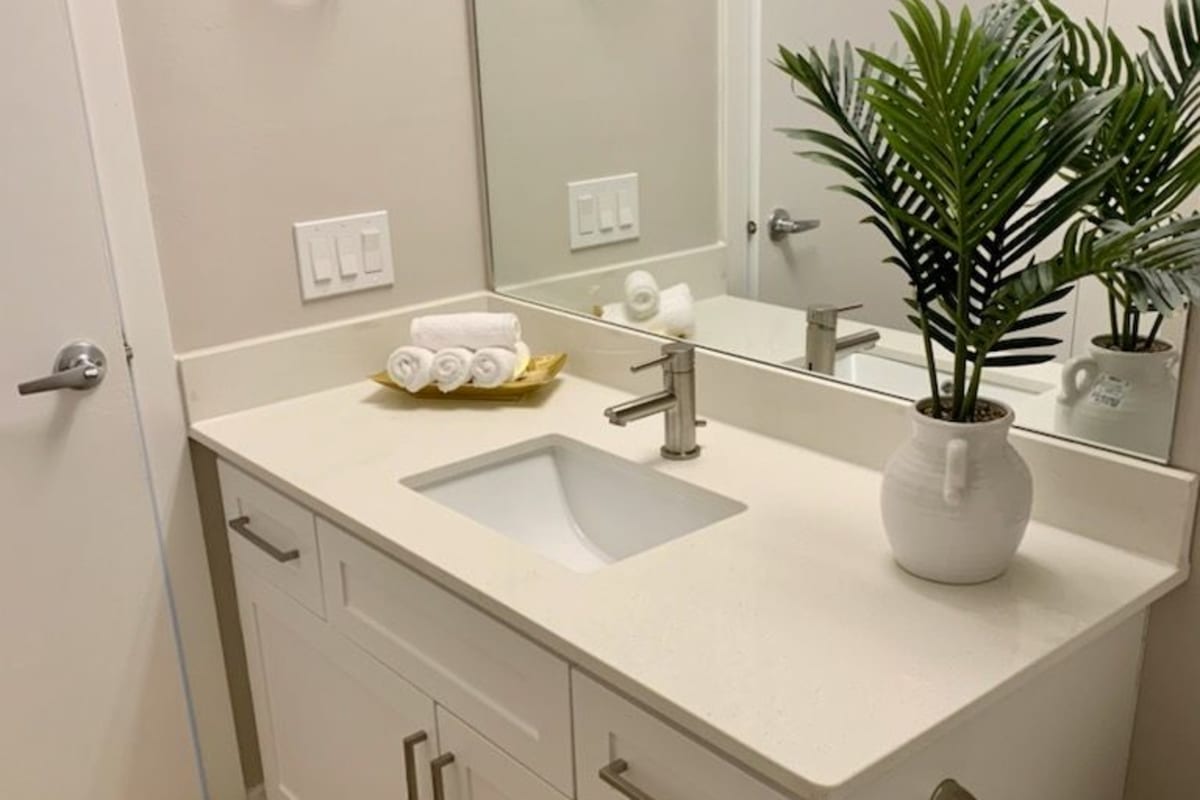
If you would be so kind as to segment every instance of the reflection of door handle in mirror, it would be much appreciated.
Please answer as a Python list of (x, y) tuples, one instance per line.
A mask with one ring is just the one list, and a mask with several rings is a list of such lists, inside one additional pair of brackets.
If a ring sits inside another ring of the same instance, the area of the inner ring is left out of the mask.
[(772, 241), (779, 241), (792, 234), (810, 231), (820, 227), (820, 220), (794, 220), (787, 210), (779, 208), (773, 211), (768, 221), (769, 236)]

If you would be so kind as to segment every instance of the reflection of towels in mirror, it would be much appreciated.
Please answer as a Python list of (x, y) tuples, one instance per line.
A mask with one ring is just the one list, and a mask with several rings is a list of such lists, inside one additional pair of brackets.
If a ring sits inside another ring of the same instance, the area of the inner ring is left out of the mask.
[(629, 317), (635, 320), (643, 321), (649, 319), (659, 312), (660, 304), (660, 290), (656, 280), (652, 274), (644, 270), (635, 270), (625, 277), (624, 286), (625, 304)]
[(611, 303), (602, 307), (600, 315), (602, 319), (642, 329), (653, 333), (689, 339), (695, 335), (695, 323), (694, 302), (690, 287), (685, 282), (662, 290), (659, 295), (659, 311), (650, 318), (639, 320), (631, 317), (624, 302)]

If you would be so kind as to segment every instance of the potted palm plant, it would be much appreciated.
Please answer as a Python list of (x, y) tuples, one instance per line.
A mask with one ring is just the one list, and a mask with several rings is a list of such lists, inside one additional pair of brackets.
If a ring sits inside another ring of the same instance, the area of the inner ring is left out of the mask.
[[(1195, 221), (1161, 219), (1099, 225), (1084, 213), (1098, 197), (1113, 163), (1075, 170), (1064, 183), (1058, 176), (1077, 163), (1101, 129), (1118, 92), (1109, 89), (1077, 87), (1062, 80), (1061, 58), (1069, 40), (1061, 25), (1051, 25), (1027, 3), (1000, 3), (976, 17), (965, 7), (956, 17), (940, 4), (932, 9), (919, 0), (904, 0), (894, 18), (908, 53), (903, 58), (845, 46), (795, 52), (781, 47), (777, 64), (793, 81), (800, 99), (818, 109), (831, 124), (827, 129), (790, 130), (787, 134), (810, 145), (801, 155), (840, 170), (850, 182), (835, 188), (860, 200), (869, 211), (864, 221), (882, 233), (893, 251), (887, 262), (904, 271), (911, 285), (911, 320), (923, 337), (930, 395), (912, 406), (913, 435), (886, 466), (881, 499), (885, 528), (897, 561), (911, 573), (942, 582), (969, 583), (991, 579), (1006, 570), (1027, 527), (1032, 501), (1031, 473), (1007, 440), (1014, 413), (1006, 406), (979, 395), (984, 369), (1047, 362), (1058, 340), (1038, 332), (1063, 314), (1045, 307), (1064, 296), (1081, 277), (1116, 275), (1133, 251), (1143, 271), (1180, 269), (1200, 254), (1200, 226)], [(938, 346), (952, 353), (953, 370), (948, 392), (941, 389), (933, 352)]]
[[(1060, 8), (1048, 2), (1043, 5), (1049, 23), (1061, 25), (1068, 37), (1063, 66), (1076, 95), (1103, 88), (1118, 92), (1098, 133), (1071, 167), (1086, 174), (1109, 162), (1113, 164), (1089, 213), (1096, 222), (1129, 224), (1178, 212), (1200, 186), (1200, 118), (1196, 114), (1200, 101), (1200, 0), (1170, 0), (1165, 7), (1166, 46), (1151, 32), (1145, 31), (1147, 51), (1135, 58), (1114, 31), (1103, 32), (1093, 24), (1074, 24)], [(1067, 433), (1131, 450), (1165, 456), (1169, 448), (1177, 386), (1174, 368), (1178, 355), (1174, 345), (1159, 335), (1165, 317), (1200, 296), (1200, 273), (1196, 270), (1164, 271), (1142, 270), (1135, 252), (1126, 270), (1100, 277), (1107, 292), (1110, 330), (1091, 339), (1090, 354), (1073, 359), (1064, 369), (1058, 408), (1058, 426)]]

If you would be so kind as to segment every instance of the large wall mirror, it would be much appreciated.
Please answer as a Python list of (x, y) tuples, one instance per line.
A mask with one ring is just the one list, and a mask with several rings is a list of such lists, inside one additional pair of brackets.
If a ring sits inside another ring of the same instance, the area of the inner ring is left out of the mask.
[[(699, 345), (908, 398), (930, 394), (920, 338), (908, 319), (908, 284), (902, 272), (881, 262), (890, 253), (881, 235), (860, 223), (865, 211), (857, 201), (827, 188), (846, 180), (833, 170), (794, 155), (798, 145), (779, 129), (821, 126), (820, 115), (797, 98), (791, 80), (772, 65), (779, 44), (795, 50), (842, 40), (886, 50), (898, 37), (891, 16), (895, 0), (488, 0), (474, 3), (490, 220), (493, 287), (500, 292), (668, 336), (691, 339)], [(1170, 350), (1133, 357), (1096, 347), (1092, 340), (1110, 330), (1108, 292), (1090, 278), (1054, 306), (1065, 313), (1051, 327), (1054, 361), (987, 371), (981, 393), (1013, 406), (1020, 426), (1165, 460), (1172, 432), (1184, 312), (1173, 314), (1158, 331)], [(1139, 27), (1162, 28), (1162, 5), (1140, 0), (1062, 0), (1067, 11), (1120, 32), (1128, 42), (1141, 46)], [(1138, 359), (1135, 375), (1123, 360)]]

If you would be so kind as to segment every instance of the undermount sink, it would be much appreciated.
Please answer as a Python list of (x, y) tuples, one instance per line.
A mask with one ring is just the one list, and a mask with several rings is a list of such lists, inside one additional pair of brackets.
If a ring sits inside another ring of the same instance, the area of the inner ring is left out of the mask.
[[(898, 353), (874, 351), (852, 353), (837, 359), (833, 376), (852, 383), (911, 399), (925, 398), (930, 395), (929, 377), (923, 361)], [(1054, 389), (1054, 385), (1021, 376), (992, 373), (981, 381), (980, 395), (1013, 406), (1032, 397)], [(939, 382), (944, 383), (952, 378), (951, 371), (939, 371)]]
[(746, 510), (746, 505), (560, 435), (548, 435), (404, 479), (402, 484), (578, 572), (590, 572), (701, 529)]

